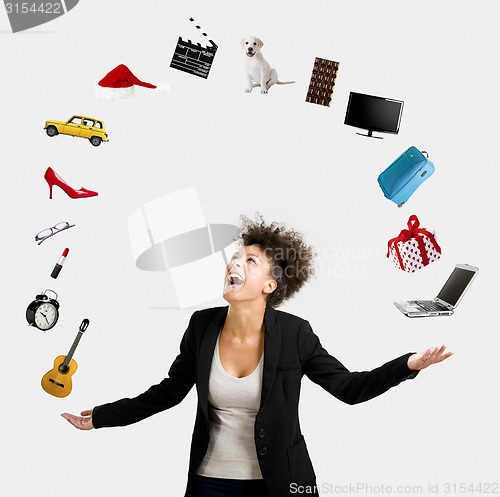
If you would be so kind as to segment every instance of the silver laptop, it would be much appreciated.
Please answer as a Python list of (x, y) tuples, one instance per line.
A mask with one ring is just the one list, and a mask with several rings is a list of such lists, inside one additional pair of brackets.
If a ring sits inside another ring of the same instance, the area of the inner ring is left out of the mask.
[(472, 282), (478, 271), (479, 268), (465, 264), (457, 264), (436, 298), (432, 300), (418, 300), (398, 302), (393, 303), (402, 313), (409, 317), (443, 316), (452, 315), (455, 309)]

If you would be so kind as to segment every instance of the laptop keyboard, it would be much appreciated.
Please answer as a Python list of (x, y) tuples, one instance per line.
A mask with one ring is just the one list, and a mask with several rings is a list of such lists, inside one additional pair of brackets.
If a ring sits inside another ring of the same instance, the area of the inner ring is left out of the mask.
[(413, 303), (418, 305), (427, 311), (437, 311), (446, 310), (446, 308), (440, 304), (434, 301), (424, 300), (418, 300), (414, 301), (410, 301), (410, 303)]

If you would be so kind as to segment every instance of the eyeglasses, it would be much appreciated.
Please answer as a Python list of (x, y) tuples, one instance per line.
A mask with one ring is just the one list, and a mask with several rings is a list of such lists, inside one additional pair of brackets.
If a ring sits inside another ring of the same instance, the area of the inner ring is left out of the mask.
[(45, 229), (39, 232), (35, 237), (35, 241), (37, 241), (39, 246), (44, 240), (66, 229), (76, 226), (75, 224), (71, 225), (67, 222), (61, 222), (50, 228)]

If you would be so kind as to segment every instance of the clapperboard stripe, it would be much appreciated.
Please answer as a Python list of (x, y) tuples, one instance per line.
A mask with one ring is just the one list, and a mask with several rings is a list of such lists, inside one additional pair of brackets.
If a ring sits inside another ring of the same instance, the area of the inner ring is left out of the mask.
[[(171, 67), (196, 76), (207, 78), (218, 47), (210, 38), (208, 41), (211, 46), (202, 47), (200, 43), (195, 44), (189, 39), (186, 41), (179, 37), (170, 66)], [(201, 26), (196, 24), (196, 29), (201, 30)], [(207, 33), (202, 32), (203, 37), (208, 37)], [(190, 17), (190, 21), (194, 23), (194, 19)]]
[[(211, 45), (217, 47), (217, 45), (213, 42), (214, 41), (210, 39), (207, 41), (209, 41)], [(207, 33), (203, 32), (202, 31), (202, 35), (206, 37), (208, 36)], [(196, 26), (197, 29), (201, 29), (201, 26), (197, 25)], [(191, 20), (189, 21), (194, 22), (194, 19), (192, 18), (189, 19)]]

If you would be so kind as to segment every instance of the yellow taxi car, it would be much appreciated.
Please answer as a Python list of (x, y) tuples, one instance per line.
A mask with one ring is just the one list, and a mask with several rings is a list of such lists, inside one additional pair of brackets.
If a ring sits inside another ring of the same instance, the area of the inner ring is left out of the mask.
[(64, 134), (78, 137), (87, 138), (93, 146), (99, 146), (102, 141), (109, 142), (103, 121), (92, 118), (78, 115), (74, 115), (67, 122), (57, 121), (46, 121), (44, 129), (45, 129), (48, 136), (52, 137), (59, 134)]

